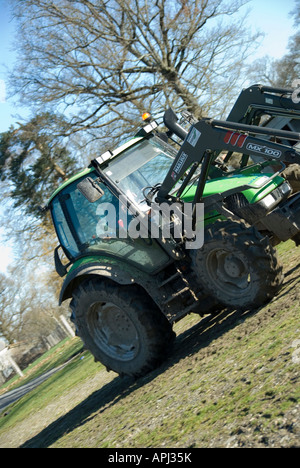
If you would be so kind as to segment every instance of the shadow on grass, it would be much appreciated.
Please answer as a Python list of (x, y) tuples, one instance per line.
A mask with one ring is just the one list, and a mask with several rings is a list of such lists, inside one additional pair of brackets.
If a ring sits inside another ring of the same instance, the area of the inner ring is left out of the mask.
[(63, 436), (82, 426), (88, 421), (94, 418), (94, 413), (101, 414), (132, 393), (150, 382), (183, 359), (196, 353), (202, 348), (206, 347), (214, 340), (239, 324), (243, 320), (257, 313), (260, 309), (244, 312), (228, 310), (228, 309), (215, 316), (208, 316), (204, 318), (198, 323), (182, 333), (177, 337), (172, 354), (160, 367), (145, 376), (135, 380), (129, 377), (121, 378), (118, 376), (112, 381), (103, 386), (102, 388), (94, 392), (65, 415), (59, 418), (44, 429), (38, 434), (21, 445), (20, 448), (46, 448), (53, 444)]

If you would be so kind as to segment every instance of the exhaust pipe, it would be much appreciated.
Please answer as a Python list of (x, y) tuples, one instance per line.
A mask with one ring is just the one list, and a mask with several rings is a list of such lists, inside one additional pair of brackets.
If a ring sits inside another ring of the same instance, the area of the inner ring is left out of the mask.
[[(180, 139), (185, 140), (186, 136), (188, 135), (188, 131), (183, 128), (178, 122), (178, 118), (175, 113), (171, 108), (170, 108), (165, 111), (163, 118), (164, 125), (169, 129), (171, 133), (177, 135)], [(172, 136), (169, 133), (168, 136)]]

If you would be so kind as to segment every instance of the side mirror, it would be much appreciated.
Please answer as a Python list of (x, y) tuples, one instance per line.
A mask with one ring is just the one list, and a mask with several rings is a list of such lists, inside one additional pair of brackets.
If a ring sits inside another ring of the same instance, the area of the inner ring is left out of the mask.
[(64, 277), (67, 273), (68, 272), (67, 267), (71, 264), (69, 263), (65, 265), (64, 265), (61, 260), (58, 252), (61, 247), (60, 245), (54, 249), (54, 259), (56, 272), (60, 275), (58, 276)]
[(77, 188), (80, 192), (89, 202), (93, 203), (100, 199), (104, 194), (104, 192), (100, 187), (95, 180), (90, 177), (87, 177), (77, 184)]

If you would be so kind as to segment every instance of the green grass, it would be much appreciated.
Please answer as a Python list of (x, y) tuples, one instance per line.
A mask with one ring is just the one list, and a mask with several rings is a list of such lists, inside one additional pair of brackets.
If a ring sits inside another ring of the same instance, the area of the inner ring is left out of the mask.
[[(42, 410), (49, 402), (54, 401), (63, 394), (68, 392), (75, 386), (87, 379), (91, 378), (95, 373), (99, 372), (99, 364), (95, 364), (93, 357), (87, 350), (79, 354), (71, 360), (69, 364), (50, 377), (36, 388), (9, 407), (9, 417), (2, 417), (0, 420), (0, 432), (9, 428), (23, 421), (29, 415), (38, 410)], [(65, 341), (61, 346), (56, 346), (56, 354), (47, 354), (47, 363), (43, 368), (51, 368), (50, 360), (55, 367), (60, 364), (62, 355), (69, 358), (73, 353), (74, 349), (82, 349), (82, 344), (78, 338), (74, 341), (69, 341), (66, 345)], [(34, 372), (34, 375), (41, 374), (38, 372)], [(56, 355), (60, 353), (60, 358)], [(44, 360), (38, 360), (42, 363)]]
[(0, 387), (0, 394), (18, 387), (38, 377), (48, 371), (63, 364), (70, 359), (70, 358), (83, 350), (83, 345), (81, 340), (77, 338), (73, 339), (67, 338), (55, 346), (45, 353), (31, 364), (23, 371), (24, 377), (21, 378), (17, 375), (15, 376)]

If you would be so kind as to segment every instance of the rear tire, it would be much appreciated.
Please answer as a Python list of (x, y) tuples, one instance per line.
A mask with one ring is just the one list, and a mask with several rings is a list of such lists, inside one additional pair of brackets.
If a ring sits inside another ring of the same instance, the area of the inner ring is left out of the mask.
[(202, 248), (192, 253), (193, 268), (203, 288), (224, 305), (241, 309), (248, 309), (260, 307), (273, 298), (280, 288), (283, 280), (282, 267), (277, 257), (277, 253), (270, 243), (268, 238), (259, 233), (256, 229), (245, 224), (233, 221), (218, 221), (206, 229), (204, 244)]
[(83, 341), (86, 347), (96, 359), (106, 366), (108, 370), (112, 370), (121, 375), (127, 375), (139, 377), (158, 367), (165, 359), (175, 337), (171, 324), (145, 292), (136, 285), (128, 286), (122, 286), (109, 281), (96, 278), (83, 283), (74, 291), (71, 307), (78, 334)]

